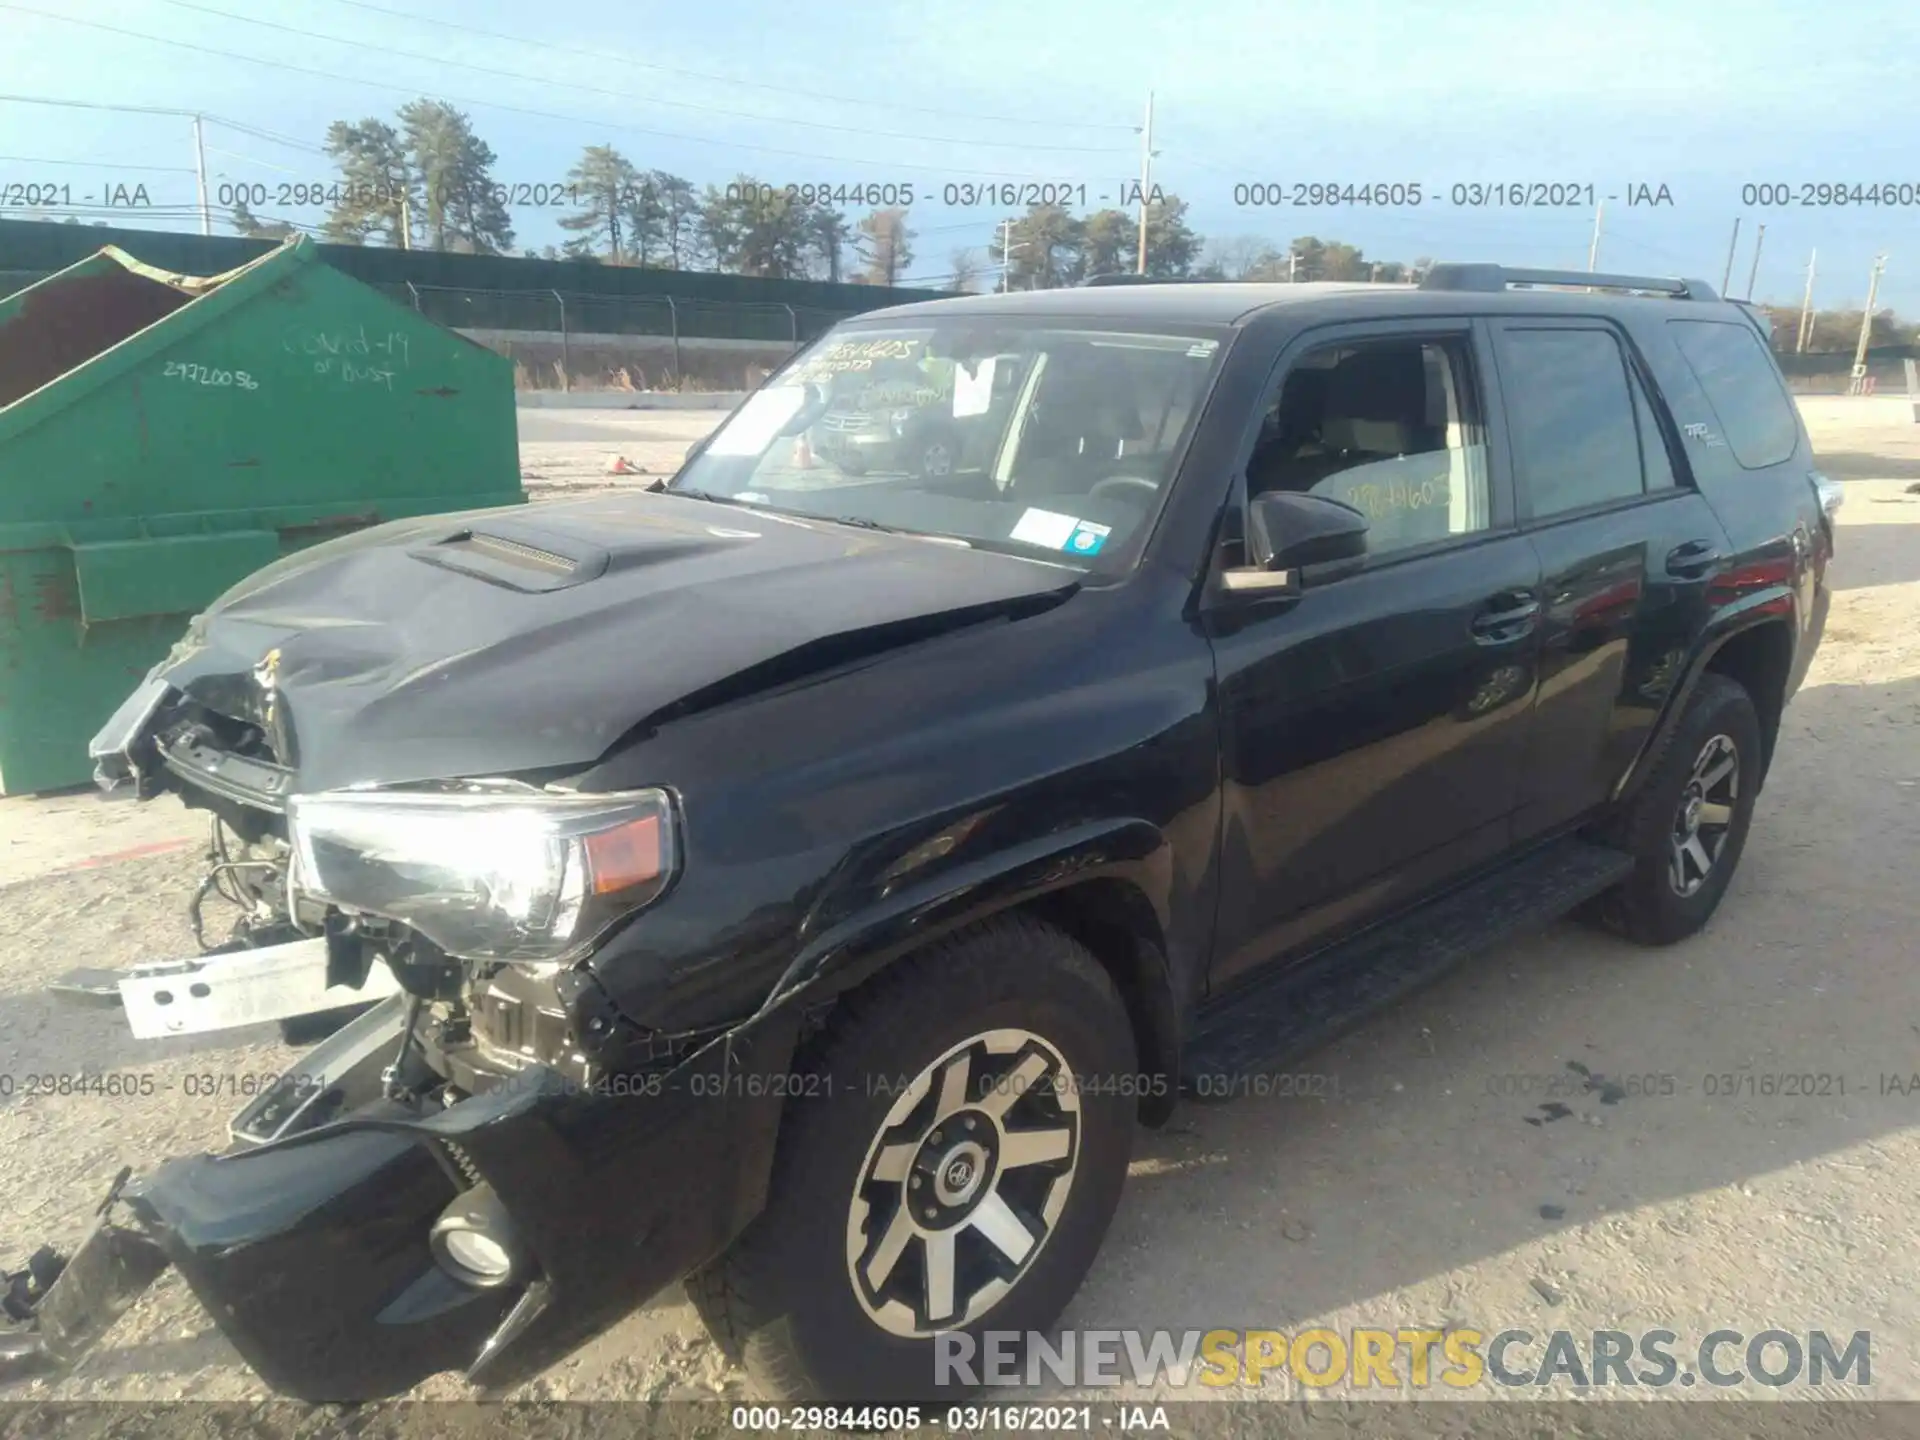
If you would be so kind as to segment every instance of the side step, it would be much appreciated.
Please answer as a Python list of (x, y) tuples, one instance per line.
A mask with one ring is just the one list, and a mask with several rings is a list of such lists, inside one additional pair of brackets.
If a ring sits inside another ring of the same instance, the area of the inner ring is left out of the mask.
[(1260, 977), (1207, 1001), (1181, 1061), (1186, 1086), (1205, 1076), (1200, 1092), (1230, 1096), (1234, 1078), (1265, 1068), (1288, 1064), (1374, 1013), (1442, 975), (1458, 963), (1509, 938), (1546, 925), (1626, 878), (1635, 866), (1632, 856), (1570, 837), (1544, 846), (1461, 888), (1337, 944), (1276, 975)]

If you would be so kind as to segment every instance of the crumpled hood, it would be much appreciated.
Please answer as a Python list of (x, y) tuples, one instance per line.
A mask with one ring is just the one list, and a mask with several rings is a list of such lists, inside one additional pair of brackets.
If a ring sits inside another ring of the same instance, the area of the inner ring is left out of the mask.
[(299, 791), (590, 765), (624, 734), (826, 668), (1071, 592), (1079, 578), (1066, 568), (1004, 555), (662, 494), (639, 493), (398, 521), (300, 551), (249, 577), (197, 618), (158, 674), (212, 711), (261, 724)]

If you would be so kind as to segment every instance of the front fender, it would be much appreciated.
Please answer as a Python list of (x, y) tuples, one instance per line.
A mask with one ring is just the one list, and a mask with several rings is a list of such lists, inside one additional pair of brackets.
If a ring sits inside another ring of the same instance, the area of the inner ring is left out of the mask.
[[(1173, 846), (1157, 826), (1137, 817), (1090, 822), (1002, 847), (897, 887), (879, 885), (863, 905), (814, 932), (813, 916), (801, 930), (806, 939), (768, 998), (767, 1009), (794, 1003), (804, 1007), (852, 989), (904, 955), (965, 926), (1069, 887), (1095, 880), (1117, 880), (1131, 887), (1146, 904), (1159, 934), (1148, 938), (1160, 952), (1170, 923), (1174, 874)], [(1171, 990), (1164, 962), (1157, 965), (1163, 986)]]

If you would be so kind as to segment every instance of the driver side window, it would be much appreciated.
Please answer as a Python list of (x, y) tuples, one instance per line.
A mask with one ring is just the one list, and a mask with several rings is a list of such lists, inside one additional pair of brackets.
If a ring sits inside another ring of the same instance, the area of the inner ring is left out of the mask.
[(1273, 489), (1312, 494), (1347, 504), (1367, 514), (1369, 554), (1389, 553), (1487, 529), (1490, 524), (1489, 481), (1465, 337), (1437, 339), (1383, 339), (1340, 343), (1306, 353), (1291, 367), (1267, 413), (1247, 469), (1248, 497)]

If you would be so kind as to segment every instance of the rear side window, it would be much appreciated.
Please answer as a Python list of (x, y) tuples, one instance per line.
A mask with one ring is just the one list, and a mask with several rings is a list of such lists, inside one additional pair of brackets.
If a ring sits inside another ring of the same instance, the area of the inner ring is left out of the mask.
[(1771, 359), (1751, 325), (1689, 320), (1668, 322), (1671, 334), (1706, 395), (1734, 456), (1744, 468), (1761, 468), (1789, 461), (1798, 446), (1798, 426)]
[(1502, 381), (1517, 458), (1534, 517), (1540, 518), (1644, 494), (1642, 445), (1625, 357), (1613, 334), (1599, 329), (1506, 329), (1501, 336)]

